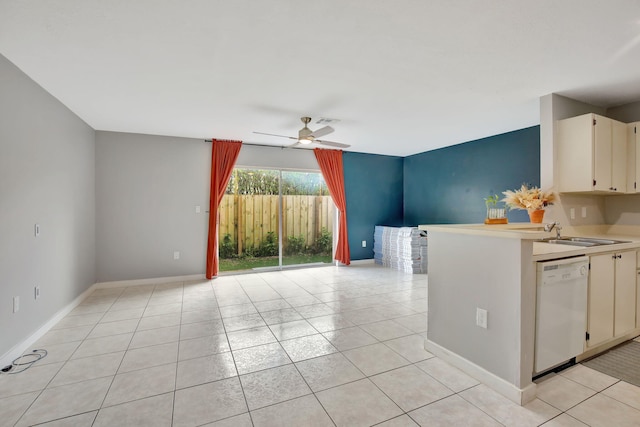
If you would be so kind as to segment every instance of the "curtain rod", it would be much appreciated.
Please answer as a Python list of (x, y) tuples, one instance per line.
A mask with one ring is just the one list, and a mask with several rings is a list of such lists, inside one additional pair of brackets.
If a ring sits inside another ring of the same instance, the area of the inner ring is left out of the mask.
[[(263, 144), (242, 142), (243, 145), (262, 147), (278, 148), (283, 149), (296, 149), (301, 150), (312, 151), (311, 149), (301, 148), (303, 147), (290, 146), (286, 146), (284, 145), (280, 146)], [(208, 142), (210, 143), (214, 140), (210, 139), (205, 139), (204, 142)]]

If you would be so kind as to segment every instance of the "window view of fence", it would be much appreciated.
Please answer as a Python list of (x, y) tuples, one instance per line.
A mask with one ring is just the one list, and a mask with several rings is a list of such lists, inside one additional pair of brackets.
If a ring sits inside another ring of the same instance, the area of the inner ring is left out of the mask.
[[(264, 170), (238, 169), (234, 170), (231, 180), (219, 208), (220, 217), (219, 226), (220, 271), (238, 270), (279, 265), (279, 209), (282, 208), (282, 224), (283, 248), (282, 265), (289, 265), (332, 261), (333, 225), (335, 214), (335, 208), (321, 174), (317, 173)], [(282, 206), (279, 206), (278, 188), (281, 174), (282, 176)]]

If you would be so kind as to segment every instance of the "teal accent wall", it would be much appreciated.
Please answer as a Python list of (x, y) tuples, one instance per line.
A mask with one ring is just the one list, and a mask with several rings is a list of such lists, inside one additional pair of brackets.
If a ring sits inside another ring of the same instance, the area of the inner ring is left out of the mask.
[[(511, 132), (440, 149), (409, 156), (404, 158), (404, 224), (408, 226), (423, 224), (469, 223), (482, 223), (486, 216), (486, 208), (483, 199), (491, 194), (496, 193), (502, 197), (502, 191), (516, 188), (525, 183), (540, 186), (540, 126), (535, 126)], [(529, 222), (527, 212), (522, 210), (513, 210), (508, 213), (509, 222)]]
[[(345, 185), (345, 196), (347, 200), (347, 223), (351, 260), (373, 259), (373, 235), (375, 225), (403, 226), (403, 158), (399, 157), (349, 152), (343, 152), (343, 162)], [(362, 240), (367, 240), (367, 248), (362, 247)]]

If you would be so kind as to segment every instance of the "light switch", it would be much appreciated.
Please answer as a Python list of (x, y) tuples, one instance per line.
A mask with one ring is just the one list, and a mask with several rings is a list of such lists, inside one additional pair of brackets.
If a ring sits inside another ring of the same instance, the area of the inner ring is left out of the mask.
[(178, 251), (174, 251), (174, 252), (173, 256), (174, 260), (179, 260), (180, 258), (180, 252)]
[(201, 211), (201, 207), (200, 205), (196, 205), (195, 208), (195, 213), (200, 213)]
[(575, 219), (575, 208), (570, 208), (570, 219)]
[(482, 328), (487, 329), (488, 318), (488, 314), (487, 310), (479, 308), (477, 308), (476, 317), (476, 325)]
[(366, 240), (362, 240), (362, 247), (365, 248), (367, 244)]
[(34, 227), (34, 233), (35, 237), (38, 237), (40, 234), (40, 228), (39, 224), (35, 224)]

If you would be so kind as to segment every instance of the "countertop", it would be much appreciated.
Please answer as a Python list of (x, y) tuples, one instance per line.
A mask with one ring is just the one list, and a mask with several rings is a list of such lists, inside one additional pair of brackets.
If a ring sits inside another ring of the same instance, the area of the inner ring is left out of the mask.
[(544, 224), (520, 223), (514, 223), (510, 224), (498, 224), (494, 225), (476, 224), (449, 224), (427, 225), (418, 225), (419, 230), (430, 230), (448, 232), (460, 234), (482, 235), (506, 238), (514, 238), (524, 240), (537, 240), (552, 236), (554, 234), (544, 231)]
[(448, 232), (452, 233), (520, 239), (533, 241), (533, 261), (542, 261), (561, 258), (610, 252), (640, 249), (640, 235), (637, 227), (613, 226), (606, 225), (577, 227), (568, 227), (562, 230), (561, 236), (600, 238), (625, 241), (625, 243), (587, 247), (553, 244), (535, 241), (542, 239), (555, 236), (557, 231), (544, 232), (544, 224), (520, 223), (498, 225), (472, 224), (418, 225), (418, 229)]

